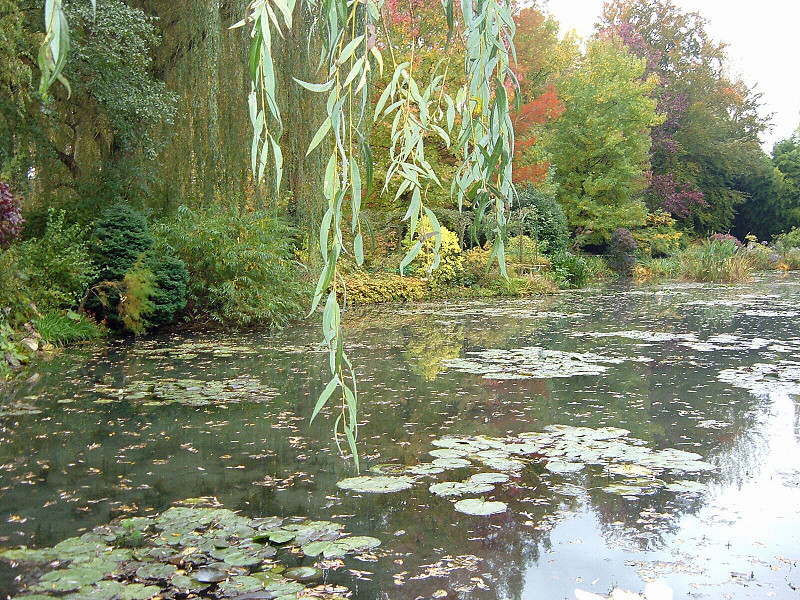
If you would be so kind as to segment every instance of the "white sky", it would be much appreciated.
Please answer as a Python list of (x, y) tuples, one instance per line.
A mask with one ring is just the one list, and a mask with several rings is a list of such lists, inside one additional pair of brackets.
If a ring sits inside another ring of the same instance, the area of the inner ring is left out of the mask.
[[(698, 12), (708, 21), (707, 30), (713, 39), (727, 44), (728, 65), (733, 76), (739, 76), (749, 86), (762, 94), (762, 114), (774, 113), (772, 119), (773, 129), (762, 134), (764, 150), (770, 153), (774, 142), (788, 137), (800, 126), (800, 76), (798, 44), (800, 33), (800, 2), (796, 0), (760, 0), (754, 3), (741, 0), (673, 0), (685, 12)], [(601, 13), (604, 0), (550, 0), (544, 5), (560, 24), (562, 32), (573, 29), (583, 37), (590, 35)]]

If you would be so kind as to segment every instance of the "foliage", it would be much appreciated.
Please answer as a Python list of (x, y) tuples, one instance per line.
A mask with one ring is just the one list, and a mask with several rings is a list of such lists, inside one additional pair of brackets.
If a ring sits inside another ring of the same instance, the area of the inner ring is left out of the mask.
[(732, 235), (728, 233), (715, 233), (707, 238), (711, 241), (715, 241), (723, 243), (731, 242), (738, 248), (742, 248), (742, 243), (739, 239)]
[(389, 302), (408, 302), (421, 300), (425, 297), (426, 286), (424, 281), (415, 277), (401, 276), (389, 273), (380, 273), (369, 274), (362, 272), (355, 272), (345, 277), (344, 293), (339, 300), (355, 305), (384, 303)]
[(172, 255), (168, 254), (149, 254), (145, 260), (146, 267), (153, 273), (153, 290), (149, 300), (152, 306), (147, 315), (147, 320), (152, 326), (170, 325), (175, 319), (176, 314), (185, 308), (187, 301), (188, 272), (184, 262)]
[(551, 262), (551, 271), (552, 275), (561, 288), (578, 288), (582, 287), (590, 280), (592, 273), (592, 269), (588, 260), (583, 256), (566, 251), (555, 252), (550, 258)]
[(95, 278), (97, 271), (92, 261), (86, 230), (77, 224), (65, 225), (65, 211), (49, 209), (46, 227), (42, 237), (23, 242), (17, 247), (18, 268), (28, 296), (40, 309), (55, 310), (77, 306), (85, 291)]
[(184, 262), (188, 271), (188, 313), (196, 317), (207, 316), (215, 321), (239, 326), (262, 325), (270, 327), (281, 327), (301, 314), (307, 288), (299, 279), (299, 270), (292, 253), (294, 247), (293, 230), (271, 213), (256, 211), (241, 214), (237, 211), (215, 210), (192, 210), (182, 206), (174, 216), (156, 225), (158, 255), (169, 248)]
[(613, 232), (609, 245), (609, 254), (608, 258), (609, 264), (612, 270), (620, 275), (628, 277), (632, 276), (636, 265), (636, 260), (635, 253), (637, 248), (637, 244), (629, 230), (623, 228), (619, 228)]
[(99, 273), (86, 307), (113, 327), (125, 329), (138, 334), (150, 328), (171, 323), (176, 315), (186, 304), (186, 284), (188, 276), (185, 264), (166, 249), (154, 253), (155, 239), (143, 215), (125, 204), (118, 204), (106, 210), (103, 216), (95, 225), (93, 239), (93, 254)]
[[(0, 122), (8, 128), (11, 150), (2, 168), (13, 170), (18, 180), (27, 180), (28, 174), (35, 173), (35, 197), (29, 199), (35, 205), (45, 204), (60, 206), (63, 201), (77, 202), (86, 213), (96, 215), (104, 205), (119, 197), (131, 199), (147, 196), (155, 172), (151, 164), (162, 141), (153, 135), (155, 128), (171, 122), (174, 114), (174, 97), (156, 75), (153, 68), (154, 50), (159, 43), (153, 18), (121, 0), (104, 0), (94, 8), (84, 0), (66, 3), (48, 2), (51, 12), (43, 22), (48, 28), (39, 64), (43, 86), (57, 64), (69, 87), (52, 90), (43, 97), (33, 89), (30, 81), (23, 81), (18, 89), (23, 107), (0, 104)], [(42, 40), (42, 18), (40, 13), (30, 10), (30, 2), (15, 1), (23, 16), (17, 48), (24, 63), (37, 64), (37, 47)], [(57, 55), (55, 64), (44, 64)], [(48, 26), (61, 23), (60, 28), (53, 29)]]
[(0, 380), (8, 379), (13, 375), (14, 371), (20, 368), (26, 363), (28, 363), (33, 352), (28, 346), (19, 342), (18, 335), (13, 331), (6, 319), (5, 313), (0, 312)]
[(747, 242), (743, 249), (745, 255), (752, 268), (756, 271), (774, 270), (780, 268), (782, 263), (780, 254), (777, 248), (769, 245), (765, 242), (759, 243), (755, 236), (749, 235), (746, 239)]
[(614, 34), (622, 39), (631, 52), (646, 61), (645, 77), (657, 75), (658, 86), (652, 91), (664, 120), (649, 132), (652, 142), (650, 154), (653, 176), (647, 195), (651, 209), (662, 208), (701, 232), (726, 229), (730, 227), (737, 206), (746, 199), (741, 182), (756, 170), (762, 154), (757, 136), (767, 123), (759, 114), (759, 95), (740, 80), (731, 80), (725, 58), (724, 45), (711, 39), (706, 30), (706, 20), (697, 13), (685, 13), (672, 0), (613, 0), (605, 4), (600, 25), (602, 35)]
[[(452, 282), (458, 278), (463, 269), (463, 258), (457, 235), (443, 226), (440, 226), (441, 241), (438, 250), (438, 268), (433, 269), (436, 258), (436, 242), (431, 223), (428, 217), (423, 217), (419, 222), (417, 234), (418, 239), (424, 240), (421, 247), (416, 256), (409, 266), (411, 272), (421, 272), (422, 276), (430, 278), (433, 282), (440, 283)], [(404, 248), (407, 252), (414, 243), (410, 231), (402, 243)]]
[(686, 252), (683, 258), (683, 277), (697, 281), (731, 283), (748, 279), (752, 271), (752, 267), (744, 254), (732, 239), (721, 240), (708, 240)]
[(0, 249), (0, 317), (12, 327), (17, 327), (28, 320), (31, 310), (29, 306), (31, 299), (26, 277), (22, 270), (19, 254), (19, 245), (13, 245), (6, 250)]
[(40, 316), (33, 319), (33, 325), (36, 331), (44, 341), (58, 346), (62, 346), (98, 338), (102, 335), (96, 323), (85, 315), (71, 310), (57, 312), (49, 311)]
[(556, 199), (551, 187), (547, 186), (527, 186), (518, 190), (518, 199), (517, 208), (512, 213), (511, 219), (520, 223), (520, 229), (525, 234), (534, 237), (541, 245), (541, 251), (546, 254), (565, 250), (568, 244), (569, 236), (566, 216), (563, 209)]
[(786, 233), (779, 235), (776, 239), (776, 241), (781, 243), (785, 248), (800, 248), (800, 227), (797, 227)]
[(17, 239), (20, 235), (24, 220), (22, 216), (21, 205), (21, 198), (13, 193), (8, 185), (0, 180), (0, 249), (7, 248), (13, 240)]
[(153, 245), (155, 239), (150, 231), (144, 215), (125, 204), (119, 203), (106, 210), (101, 218), (94, 225), (92, 250), (94, 261), (98, 268), (98, 276), (100, 280), (120, 281), (136, 262), (142, 260), (145, 254)]
[(647, 129), (659, 122), (655, 112), (656, 104), (650, 96), (656, 83), (654, 78), (643, 80), (645, 63), (631, 54), (619, 40), (611, 36), (589, 41), (579, 67), (564, 76), (557, 84), (567, 110), (552, 126), (548, 136), (548, 146), (557, 167), (554, 180), (559, 186), (558, 199), (565, 211), (569, 227), (575, 232), (577, 245), (600, 245), (608, 241), (613, 231), (620, 227), (634, 228), (643, 224), (647, 212), (637, 194), (646, 186), (645, 171), (650, 143)]
[(632, 232), (640, 254), (645, 257), (661, 257), (671, 255), (679, 250), (684, 233), (675, 229), (676, 221), (667, 213), (659, 210), (647, 215), (643, 228), (637, 229)]

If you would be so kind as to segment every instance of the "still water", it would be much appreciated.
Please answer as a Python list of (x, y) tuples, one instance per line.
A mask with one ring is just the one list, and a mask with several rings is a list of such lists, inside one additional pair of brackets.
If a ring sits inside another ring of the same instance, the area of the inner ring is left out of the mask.
[[(68, 349), (37, 366), (38, 379), (5, 389), (0, 416), (0, 547), (49, 546), (123, 515), (152, 514), (185, 497), (210, 496), (249, 517), (298, 516), (342, 522), (348, 532), (380, 538), (380, 550), (361, 560), (350, 558), (326, 572), (326, 580), (349, 587), (357, 600), (436, 598), (539, 600), (573, 598), (575, 588), (608, 594), (614, 586), (641, 592), (647, 581), (661, 580), (675, 590), (675, 598), (800, 598), (800, 423), (797, 406), (800, 372), (800, 277), (765, 276), (740, 286), (680, 284), (591, 288), (548, 298), (407, 305), (350, 312), (346, 336), (359, 378), (362, 472), (374, 475), (443, 459), (446, 465), (412, 477), (411, 489), (383, 494), (343, 491), (335, 483), (355, 475), (352, 463), (341, 458), (330, 433), (335, 412), (327, 409), (312, 425), (307, 419), (326, 380), (327, 356), (319, 346), (316, 324), (307, 323), (276, 334), (178, 335)], [(503, 513), (476, 517), (456, 511), (453, 503), (469, 496), (440, 496), (429, 491), (432, 484), (461, 481), (485, 471), (503, 471), (510, 477), (479, 496), (506, 505)], [(488, 454), (449, 464), (435, 451), (489, 439)], [(0, 597), (17, 592), (14, 570), (0, 564)], [(543, 450), (509, 456), (506, 445), (537, 442)]]

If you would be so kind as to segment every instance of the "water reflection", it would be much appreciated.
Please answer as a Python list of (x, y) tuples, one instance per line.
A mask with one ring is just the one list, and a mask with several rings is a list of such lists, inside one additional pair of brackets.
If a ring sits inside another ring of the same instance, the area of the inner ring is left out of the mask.
[[(450, 303), (363, 311), (351, 317), (352, 350), (361, 383), (362, 450), (367, 468), (384, 463), (412, 465), (431, 460), (432, 441), (446, 435), (505, 437), (561, 424), (593, 428), (624, 427), (649, 450), (674, 448), (699, 454), (719, 468), (711, 473), (655, 475), (664, 481), (647, 494), (612, 494), (603, 489), (618, 480), (601, 465), (588, 465), (577, 473), (553, 473), (543, 457), (528, 457), (525, 468), (486, 497), (508, 503), (509, 512), (485, 519), (455, 513), (452, 500), (431, 495), (427, 487), (438, 481), (458, 481), (479, 470), (477, 466), (420, 479), (412, 490), (385, 496), (346, 494), (334, 482), (352, 475), (352, 466), (339, 458), (325, 419), (306, 421), (323, 382), (326, 356), (318, 352), (316, 328), (303, 325), (271, 338), (207, 336), (154, 339), (65, 352), (41, 368), (41, 380), (10, 389), (0, 417), (0, 545), (51, 544), (119, 515), (160, 511), (180, 497), (214, 495), (227, 506), (253, 516), (296, 515), (343, 521), (349, 530), (384, 540), (378, 563), (352, 561), (329, 577), (354, 589), (357, 599), (431, 597), (442, 589), (447, 597), (526, 600), (570, 597), (575, 586), (603, 593), (615, 586), (641, 591), (646, 580), (664, 578), (677, 596), (748, 597), (757, 588), (788, 598), (797, 584), (800, 483), (796, 398), (784, 393), (757, 395), (718, 379), (720, 371), (762, 363), (779, 364), (799, 346), (800, 325), (783, 315), (800, 300), (798, 280), (767, 278), (746, 286), (677, 285), (664, 289), (603, 288), (532, 301)], [(564, 378), (487, 378), (450, 367), (448, 361), (486, 350), (508, 351), (535, 346), (561, 352), (594, 353), (619, 360), (601, 374)], [(684, 479), (710, 488), (692, 492), (668, 491), (665, 486)], [(13, 573), (0, 569), (0, 590), (14, 590)], [(172, 388), (141, 385), (170, 379)], [(210, 401), (201, 391), (218, 390)]]

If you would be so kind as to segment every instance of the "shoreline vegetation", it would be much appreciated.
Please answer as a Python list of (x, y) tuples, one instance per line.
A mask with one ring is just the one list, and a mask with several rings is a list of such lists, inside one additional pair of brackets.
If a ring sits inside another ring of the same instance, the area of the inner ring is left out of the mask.
[[(208, 228), (208, 216), (185, 210), (169, 225), (163, 222), (148, 228), (145, 219), (125, 206), (111, 208), (87, 242), (85, 230), (63, 227), (63, 216), (51, 211), (46, 231), (47, 251), (38, 242), (22, 242), (5, 250), (1, 258), (25, 266), (15, 272), (4, 268), (3, 311), (0, 321), (0, 382), (26, 375), (37, 360), (62, 348), (105, 338), (168, 332), (200, 332), (212, 330), (276, 330), (302, 318), (310, 298), (309, 278), (300, 261), (304, 256), (290, 240), (276, 248), (265, 229), (286, 227), (272, 216), (256, 213), (243, 216), (221, 215), (214, 217), (229, 227)], [(616, 230), (608, 253), (603, 256), (560, 250), (546, 253), (547, 244), (522, 235), (509, 240), (508, 280), (502, 278), (497, 267), (487, 269), (489, 250), (478, 246), (463, 252), (457, 239), (446, 230), (439, 270), (429, 271), (432, 254), (424, 248), (403, 274), (389, 269), (398, 254), (370, 252), (363, 269), (353, 263), (344, 269), (344, 299), (350, 306), (465, 299), (534, 297), (616, 280), (639, 284), (670, 280), (736, 284), (761, 271), (787, 272), (800, 269), (800, 229), (777, 237), (771, 245), (750, 235), (742, 242), (727, 233), (692, 242), (668, 256), (651, 257), (627, 230)], [(131, 236), (107, 227), (120, 216), (146, 241), (141, 245), (142, 255), (130, 255), (114, 266), (103, 262), (103, 250), (113, 249), (114, 235), (130, 242)], [(142, 266), (151, 247), (157, 247), (162, 260), (169, 255), (179, 282), (158, 280), (152, 270)], [(58, 268), (60, 278), (34, 270), (45, 265), (40, 254), (46, 251), (50, 270)], [(225, 247), (229, 262), (223, 265), (211, 249)], [(240, 277), (247, 277), (246, 288), (239, 288)], [(38, 287), (43, 279), (52, 283), (48, 288)], [(255, 235), (252, 246), (240, 242)], [(163, 319), (165, 299), (170, 319)], [(208, 239), (197, 234), (214, 230)]]

